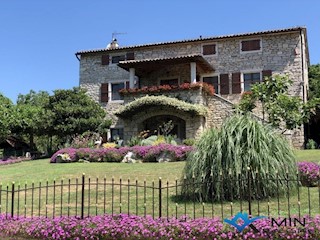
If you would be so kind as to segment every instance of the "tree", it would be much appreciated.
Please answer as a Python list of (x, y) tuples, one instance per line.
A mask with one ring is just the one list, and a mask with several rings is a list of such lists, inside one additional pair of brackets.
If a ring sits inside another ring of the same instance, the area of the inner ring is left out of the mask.
[(13, 104), (10, 99), (6, 97), (0, 93), (0, 140), (1, 140), (7, 137), (10, 133), (10, 126), (12, 122), (13, 118), (12, 117), (12, 112)]
[(70, 90), (55, 90), (54, 95), (49, 97), (49, 101), (45, 108), (50, 112), (50, 118), (51, 122), (49, 131), (53, 134), (65, 140), (71, 140), (69, 139), (77, 134), (81, 134), (87, 131), (97, 131), (98, 126), (102, 123), (105, 116), (105, 111), (101, 108), (99, 104), (94, 101), (87, 95), (83, 89), (78, 88), (74, 88)]
[(318, 98), (320, 98), (320, 64), (315, 64), (317, 65), (311, 65), (309, 68), (309, 99)]
[(16, 106), (14, 108), (15, 121), (11, 128), (14, 133), (27, 135), (29, 139), (29, 144), (31, 149), (35, 150), (36, 148), (34, 144), (34, 137), (37, 136), (45, 135), (48, 127), (47, 117), (47, 113), (45, 109), (46, 104), (48, 104), (49, 98), (49, 92), (41, 91), (37, 93), (32, 90), (26, 95), (19, 94)]
[(280, 75), (276, 75), (271, 77), (266, 77), (262, 83), (255, 84), (251, 87), (253, 93), (244, 95), (239, 105), (240, 110), (247, 112), (252, 110), (256, 106), (255, 101), (260, 101), (262, 105), (263, 120), (266, 113), (268, 117), (268, 120), (273, 126), (278, 127), (284, 122), (286, 129), (291, 129), (300, 128), (302, 124), (308, 122), (312, 114), (314, 114), (316, 108), (320, 103), (320, 98), (314, 98), (306, 103), (299, 97), (290, 95), (288, 91), (292, 82), (287, 75), (282, 76)]
[[(198, 199), (205, 201), (212, 200), (220, 200), (249, 199), (248, 192), (256, 192), (256, 196), (260, 199), (275, 196), (286, 192), (293, 185), (290, 181), (287, 186), (285, 181), (278, 182), (274, 179), (286, 179), (287, 175), (291, 178), (295, 179), (296, 173), (296, 165), (293, 151), (288, 142), (272, 128), (253, 119), (248, 114), (244, 115), (235, 114), (224, 122), (220, 130), (213, 128), (209, 129), (202, 134), (196, 146), (195, 151), (188, 156), (186, 165), (184, 170), (183, 189), (182, 193), (187, 197), (191, 197), (196, 192)], [(251, 184), (247, 183), (250, 178)]]

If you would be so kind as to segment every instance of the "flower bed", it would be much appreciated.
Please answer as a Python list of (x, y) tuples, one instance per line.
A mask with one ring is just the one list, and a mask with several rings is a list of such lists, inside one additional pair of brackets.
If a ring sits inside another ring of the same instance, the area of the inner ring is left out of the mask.
[(135, 153), (138, 159), (142, 160), (144, 162), (155, 162), (157, 157), (162, 153), (166, 152), (170, 153), (173, 157), (175, 161), (181, 161), (185, 160), (188, 153), (193, 150), (193, 146), (178, 145), (178, 146), (167, 144), (161, 144), (154, 146), (135, 146), (131, 147), (111, 148), (103, 148), (99, 149), (83, 148), (76, 149), (72, 148), (68, 148), (62, 149), (55, 153), (51, 158), (50, 163), (56, 163), (60, 156), (64, 156), (68, 155), (70, 157), (65, 158), (65, 162), (76, 162), (82, 159), (91, 162), (121, 162), (124, 157), (129, 151)]
[(301, 184), (304, 186), (311, 187), (317, 186), (319, 182), (320, 178), (320, 165), (316, 163), (312, 162), (299, 162), (298, 165), (298, 169), (300, 177)]
[(255, 232), (248, 226), (240, 233), (234, 228), (226, 224), (222, 224), (219, 218), (203, 218), (194, 220), (181, 218), (181, 219), (170, 218), (160, 219), (153, 219), (150, 217), (142, 217), (122, 214), (112, 216), (108, 215), (89, 217), (82, 220), (75, 217), (58, 217), (53, 219), (42, 217), (11, 219), (12, 218), (5, 219), (4, 215), (0, 216), (0, 231), (2, 235), (10, 237), (20, 237), (42, 239), (101, 239), (182, 239), (280, 239), (320, 239), (320, 216), (312, 218), (306, 218), (306, 225), (293, 227), (287, 226), (272, 226), (270, 219), (263, 219), (257, 220), (253, 224), (259, 232)]
[(0, 159), (0, 166), (3, 165), (7, 165), (12, 164), (19, 163), (23, 161), (32, 160), (29, 158), (20, 157), (18, 158), (12, 158), (4, 159)]
[(209, 84), (200, 82), (196, 83), (184, 83), (180, 85), (176, 86), (177, 85), (166, 85), (154, 86), (138, 88), (121, 89), (119, 92), (120, 94), (125, 95), (142, 93), (144, 94), (153, 93), (168, 92), (180, 90), (194, 90), (201, 89), (209, 95), (211, 96), (214, 95), (215, 91), (213, 86)]

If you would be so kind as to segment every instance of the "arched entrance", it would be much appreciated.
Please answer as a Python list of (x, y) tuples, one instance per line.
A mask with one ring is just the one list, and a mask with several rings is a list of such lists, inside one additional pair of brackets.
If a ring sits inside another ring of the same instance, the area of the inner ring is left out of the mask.
[(182, 140), (186, 138), (186, 122), (182, 119), (178, 117), (170, 115), (157, 115), (159, 116), (154, 116), (147, 119), (142, 122), (140, 126), (140, 131), (149, 130), (151, 134), (162, 134), (161, 130), (161, 126), (170, 122), (172, 123), (173, 127), (171, 131), (168, 133), (171, 135), (175, 135), (178, 139)]

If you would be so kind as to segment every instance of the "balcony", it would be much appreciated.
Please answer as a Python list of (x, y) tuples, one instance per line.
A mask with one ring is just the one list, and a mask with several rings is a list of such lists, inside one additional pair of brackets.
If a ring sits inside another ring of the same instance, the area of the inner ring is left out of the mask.
[(214, 87), (206, 83), (199, 82), (197, 83), (185, 83), (176, 86), (172, 85), (164, 85), (147, 87), (137, 88), (131, 88), (123, 89), (119, 91), (122, 96), (124, 100), (124, 104), (126, 104), (144, 96), (148, 95), (152, 95), (157, 96), (162, 95), (178, 99), (184, 101), (188, 103), (199, 104), (205, 104), (206, 100), (206, 96), (210, 96), (214, 95)]

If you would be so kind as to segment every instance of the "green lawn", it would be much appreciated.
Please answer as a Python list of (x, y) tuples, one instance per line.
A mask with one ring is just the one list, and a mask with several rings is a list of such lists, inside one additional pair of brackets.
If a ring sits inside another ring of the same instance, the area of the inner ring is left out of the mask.
[[(100, 178), (106, 177), (109, 181), (113, 176), (116, 180), (121, 178), (125, 180), (129, 178), (133, 180), (137, 179), (141, 181), (145, 179), (149, 182), (153, 180), (158, 180), (159, 176), (164, 180), (168, 179), (171, 183), (177, 178), (181, 178), (185, 162), (161, 163), (126, 164), (122, 163), (82, 163), (60, 164), (50, 164), (48, 159), (44, 159), (42, 160), (28, 161), (16, 164), (0, 166), (0, 181), (4, 185), (9, 184), (13, 181), (23, 183), (27, 182), (30, 183), (33, 181), (37, 183), (40, 181), (52, 180), (71, 179), (81, 178), (82, 174), (85, 173), (87, 177)], [(296, 150), (297, 161), (307, 161), (320, 162), (320, 150)]]
[(297, 161), (308, 161), (320, 163), (320, 149), (315, 149), (317, 150), (296, 150), (295, 153)]
[[(154, 186), (158, 187), (160, 176), (162, 180), (162, 187), (169, 186), (163, 190), (162, 197), (163, 215), (173, 216), (186, 214), (200, 216), (211, 216), (213, 211), (215, 215), (220, 215), (223, 208), (224, 216), (233, 214), (248, 207), (248, 203), (239, 201), (218, 203), (198, 203), (178, 201), (173, 197), (179, 193), (179, 187), (175, 187), (176, 180), (180, 178), (186, 162), (129, 164), (123, 163), (84, 163), (50, 164), (48, 159), (21, 162), (17, 164), (0, 166), (0, 180), (2, 189), (9, 189), (8, 196), (4, 191), (0, 197), (0, 212), (10, 212), (10, 204), (6, 205), (7, 198), (10, 199), (10, 190), (12, 182), (15, 181), (15, 189), (19, 187), (24, 188), (26, 183), (29, 189), (34, 183), (35, 187), (39, 186), (39, 181), (44, 187), (49, 181), (48, 194), (45, 193), (46, 189), (42, 188), (41, 193), (38, 189), (23, 191), (15, 195), (15, 213), (19, 207), (19, 215), (25, 212), (24, 206), (28, 206), (27, 215), (44, 215), (47, 211), (49, 216), (53, 214), (57, 215), (75, 214), (75, 208), (74, 203), (81, 200), (80, 196), (81, 190), (75, 188), (76, 178), (80, 183), (83, 172), (85, 174), (87, 184), (90, 178), (91, 184), (89, 188), (86, 184), (85, 213), (96, 214), (102, 214), (104, 208), (108, 212), (125, 212), (136, 213), (140, 215), (153, 213), (157, 216), (159, 212), (157, 207), (159, 203), (158, 190), (150, 188), (154, 180)], [(289, 208), (291, 213), (298, 214), (299, 210), (303, 214), (308, 214), (310, 205), (312, 209), (310, 213), (314, 214), (320, 211), (319, 207), (319, 193), (318, 188), (300, 188), (299, 195), (290, 191), (290, 201), (284, 196), (279, 198), (279, 204), (277, 199), (272, 199), (252, 203), (252, 208), (255, 214), (268, 215), (286, 214)], [(297, 161), (305, 160), (318, 162), (320, 158), (320, 150), (296, 150)], [(60, 187), (61, 181), (67, 184), (71, 178), (71, 186)], [(106, 197), (102, 194), (106, 188)], [(103, 186), (104, 178), (107, 184)], [(18, 205), (17, 198), (21, 199)], [(56, 186), (52, 185), (54, 179)], [(27, 202), (23, 199), (26, 195)], [(54, 191), (56, 197), (52, 197)], [(37, 206), (41, 204), (41, 209)], [(146, 179), (146, 185), (143, 184)]]

